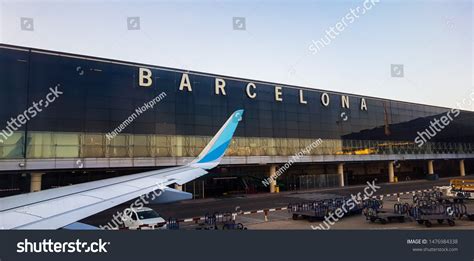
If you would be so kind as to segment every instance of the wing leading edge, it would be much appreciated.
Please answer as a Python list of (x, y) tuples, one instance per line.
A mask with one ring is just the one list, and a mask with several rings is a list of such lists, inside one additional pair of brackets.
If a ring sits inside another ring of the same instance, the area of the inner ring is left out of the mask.
[[(0, 229), (56, 229), (61, 228), (94, 214), (162, 188), (169, 190), (166, 186), (177, 183), (181, 185), (206, 174), (208, 170), (218, 165), (230, 143), (236, 128), (243, 114), (243, 110), (239, 110), (233, 113), (196, 159), (186, 166), (175, 167), (166, 169), (150, 171), (136, 174), (90, 182), (37, 192), (18, 195), (0, 199)], [(173, 192), (166, 196), (173, 197)], [(183, 199), (183, 194), (176, 198)], [(167, 197), (167, 202), (174, 200)]]

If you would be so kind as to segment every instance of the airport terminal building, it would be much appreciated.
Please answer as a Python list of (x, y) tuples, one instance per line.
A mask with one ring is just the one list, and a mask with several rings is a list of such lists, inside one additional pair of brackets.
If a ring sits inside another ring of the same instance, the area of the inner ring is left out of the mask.
[(298, 190), (359, 184), (375, 179), (379, 182), (393, 182), (439, 176), (461, 176), (474, 173), (474, 112), (411, 103), (336, 92), (135, 63), (0, 44), (0, 80), (2, 89), (0, 119), (0, 196), (33, 191), (154, 169), (185, 164), (195, 158), (233, 111), (244, 108), (245, 113), (221, 165), (205, 176), (181, 187), (199, 197), (284, 190)]

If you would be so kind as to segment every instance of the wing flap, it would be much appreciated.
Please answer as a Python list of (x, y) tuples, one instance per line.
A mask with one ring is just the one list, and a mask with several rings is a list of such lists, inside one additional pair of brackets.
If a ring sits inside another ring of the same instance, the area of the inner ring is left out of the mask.
[(15, 224), (24, 224), (34, 222), (42, 219), (40, 217), (24, 213), (22, 213), (14, 211), (10, 211), (6, 213), (2, 213), (0, 220), (0, 229), (10, 229), (14, 228)]
[[(168, 175), (167, 178), (174, 183), (176, 183), (180, 185), (182, 185), (188, 182), (207, 174), (207, 171), (203, 170), (203, 172), (199, 173), (195, 172), (184, 172), (179, 174)], [(198, 168), (194, 168), (192, 169), (197, 169), (201, 170), (203, 169)]]
[(166, 187), (162, 192), (159, 197), (157, 197), (149, 202), (156, 204), (160, 204), (185, 200), (192, 199), (193, 197), (192, 193), (185, 192), (170, 188)]

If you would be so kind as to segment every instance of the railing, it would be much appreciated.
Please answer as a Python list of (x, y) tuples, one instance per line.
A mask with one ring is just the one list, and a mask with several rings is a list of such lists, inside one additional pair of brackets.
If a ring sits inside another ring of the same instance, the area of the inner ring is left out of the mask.
[[(26, 158), (116, 158), (149, 157), (196, 157), (212, 137), (205, 136), (140, 135), (120, 135), (115, 139), (107, 140), (104, 134), (66, 134), (50, 133), (49, 136), (41, 133), (41, 139), (30, 133), (25, 154), (24, 137), (20, 136), (0, 145), (0, 158)], [(413, 141), (350, 140), (327, 139), (310, 151), (306, 151), (305, 155), (366, 155), (411, 154), (454, 154), (458, 153), (469, 154), (474, 153), (474, 143), (429, 142), (419, 148)], [(278, 138), (234, 137), (226, 156), (290, 156), (302, 151), (317, 139), (310, 139)]]

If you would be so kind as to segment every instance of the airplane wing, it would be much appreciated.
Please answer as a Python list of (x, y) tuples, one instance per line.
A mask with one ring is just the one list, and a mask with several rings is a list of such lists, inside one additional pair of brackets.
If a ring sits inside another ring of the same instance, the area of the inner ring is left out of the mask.
[[(175, 183), (181, 185), (206, 174), (208, 170), (218, 165), (230, 143), (235, 130), (243, 114), (243, 110), (238, 110), (233, 113), (197, 158), (188, 165), (151, 171), (130, 175), (85, 183), (3, 198), (0, 198), (0, 229), (59, 229), (87, 217), (107, 209), (149, 193), (158, 190), (171, 191), (167, 196), (168, 203), (170, 196), (177, 192), (167, 186)], [(178, 200), (182, 198), (177, 195)]]

